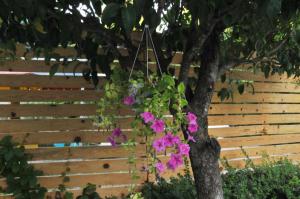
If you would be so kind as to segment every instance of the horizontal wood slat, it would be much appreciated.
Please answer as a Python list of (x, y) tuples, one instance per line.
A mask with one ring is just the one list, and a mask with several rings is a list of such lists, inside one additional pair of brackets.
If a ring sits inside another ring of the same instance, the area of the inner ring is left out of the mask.
[[(248, 148), (244, 148), (245, 152), (250, 156), (261, 156), (262, 154), (275, 155), (294, 154), (299, 154), (300, 152), (300, 144), (288, 144), (284, 145), (264, 146)], [(228, 159), (241, 158), (245, 158), (245, 156), (243, 152), (239, 149), (240, 150), (234, 149), (236, 150), (225, 150), (221, 152), (221, 157), (225, 157)]]
[(0, 66), (0, 71), (21, 72), (26, 72), (30, 73), (35, 72), (45, 72), (49, 73), (50, 69), (53, 64), (59, 64), (57, 71), (58, 72), (67, 72), (71, 73), (75, 72), (78, 73), (82, 73), (83, 70), (90, 69), (86, 62), (73, 62), (69, 63), (66, 65), (64, 65), (60, 62), (50, 62), (50, 64), (46, 64), (45, 61), (31, 60), (21, 60), (17, 59), (17, 60), (6, 61), (1, 63)]
[[(32, 116), (52, 116), (56, 117), (71, 116), (84, 116), (95, 115), (96, 111), (97, 105), (93, 104), (66, 104), (58, 105), (52, 104), (54, 105), (29, 104), (25, 104), (27, 105), (0, 105), (1, 112), (0, 113), (0, 117), (11, 117)], [(126, 110), (124, 110), (124, 115), (126, 112)]]
[(243, 136), (256, 135), (268, 135), (277, 134), (287, 134), (300, 133), (300, 125), (252, 125), (250, 126), (240, 126), (225, 128), (219, 128), (209, 129), (209, 133), (214, 136), (219, 137)]
[(252, 81), (271, 82), (276, 82), (285, 83), (283, 82), (297, 83), (299, 80), (299, 78), (295, 77), (287, 77), (287, 75), (286, 74), (280, 75), (277, 74), (271, 75), (267, 78), (265, 78), (264, 73), (258, 71), (254, 73), (253, 71), (241, 71), (233, 70), (231, 71), (226, 73), (226, 77), (229, 79), (238, 80), (248, 80)]
[[(300, 160), (300, 155), (298, 154), (295, 155), (291, 154), (293, 155), (275, 156), (264, 158), (259, 158), (251, 159), (252, 163), (255, 165), (266, 164), (271, 162), (276, 161), (287, 159), (293, 162), (294, 163), (299, 164)], [(235, 168), (245, 168), (246, 164), (246, 160), (230, 160), (232, 161), (228, 161), (229, 165)], [(226, 165), (222, 164), (221, 168), (225, 168), (225, 166)], [(265, 162), (268, 161), (270, 162)], [(250, 166), (252, 165), (247, 165)]]
[(96, 101), (100, 99), (102, 95), (103, 94), (99, 91), (93, 91), (87, 90), (83, 91), (75, 90), (30, 90), (32, 91), (24, 90), (0, 90), (0, 101), (9, 101), (13, 102), (28, 101)]
[[(124, 149), (124, 147), (119, 146), (115, 147), (107, 146), (97, 146), (93, 147), (64, 147), (62, 148), (46, 147), (34, 149), (28, 149), (25, 151), (33, 156), (33, 160), (54, 160), (75, 159), (89, 159), (118, 158), (122, 158), (126, 157), (127, 158), (129, 153), (128, 150)], [(140, 157), (145, 155), (145, 145), (140, 144), (136, 146), (136, 151), (137, 157)]]
[(235, 92), (233, 96), (233, 100), (232, 98), (226, 99), (223, 101), (215, 94), (213, 95), (212, 102), (215, 103), (299, 103), (300, 101), (300, 95), (298, 94), (288, 94), (268, 93), (258, 93), (254, 94), (250, 93), (244, 93), (241, 95), (236, 92)]
[[(65, 76), (58, 77), (58, 76), (51, 77), (47, 76), (31, 75), (0, 75), (0, 86), (17, 87), (26, 87), (47, 88), (93, 88), (95, 87), (91, 81), (86, 81), (83, 77)], [(101, 77), (99, 85), (103, 85), (103, 80)]]
[[(245, 92), (249, 92), (252, 93), (253, 91), (256, 92), (271, 92), (278, 93), (282, 92), (293, 93), (299, 93), (300, 91), (300, 84), (292, 83), (278, 83), (260, 82), (256, 82), (252, 83), (252, 86), (249, 86), (245, 85)], [(234, 83), (232, 83), (230, 84), (217, 82), (215, 88), (216, 90), (220, 90), (223, 88), (230, 88), (237, 92), (238, 88), (238, 86)], [(254, 91), (253, 89), (254, 87)]]
[(258, 124), (277, 124), (282, 123), (280, 124), (289, 123), (300, 123), (300, 114), (262, 114), (260, 115), (229, 115), (211, 116), (210, 115), (208, 119), (209, 125), (239, 125)]
[[(33, 164), (34, 168), (38, 169), (43, 171), (44, 175), (59, 175), (64, 172), (68, 174), (87, 173), (87, 172), (92, 173), (99, 173), (122, 172), (128, 172), (129, 168), (133, 166), (128, 163), (128, 159), (127, 158), (119, 159), (104, 159), (100, 160), (96, 159), (92, 160), (88, 160), (63, 162), (41, 163)], [(136, 161), (137, 170), (143, 170), (147, 165), (147, 161), (146, 159), (138, 158)], [(68, 172), (66, 172), (66, 169), (68, 169)]]
[(266, 135), (258, 136), (244, 137), (228, 138), (220, 139), (219, 141), (221, 145), (222, 148), (231, 147), (237, 147), (244, 146), (242, 147), (251, 146), (265, 145), (278, 144), (295, 143), (299, 143), (299, 148), (300, 146), (300, 134), (287, 134), (285, 135)]
[[(67, 144), (75, 142), (76, 139), (80, 138), (81, 142), (84, 143), (98, 143), (107, 142), (107, 138), (111, 135), (111, 132), (101, 131), (103, 132), (93, 131), (63, 131), (55, 132), (57, 131), (53, 132), (42, 132), (20, 133), (1, 133), (0, 135), (0, 139), (4, 137), (9, 135), (12, 136), (14, 141), (19, 143), (26, 144), (46, 144), (61, 143), (65, 143)], [(134, 138), (132, 132), (128, 132), (124, 131), (122, 132), (126, 135), (127, 139)], [(143, 142), (144, 138), (138, 138), (138, 141)], [(119, 142), (123, 141), (120, 137)]]
[[(140, 173), (140, 178), (136, 180), (132, 180), (130, 174), (126, 173), (113, 173), (109, 174), (97, 174), (83, 175), (69, 176), (70, 181), (63, 183), (67, 187), (85, 187), (87, 183), (91, 183), (96, 185), (99, 187), (106, 185), (126, 184), (130, 185), (131, 183), (136, 184), (140, 184), (145, 182), (147, 178), (146, 177), (146, 173)], [(38, 180), (42, 187), (43, 186), (49, 188), (57, 188), (60, 183), (61, 185), (63, 181), (63, 177), (39, 177)], [(5, 187), (5, 181), (3, 180), (1, 181), (0, 182), (0, 186)]]
[(252, 114), (257, 113), (255, 114), (262, 113), (300, 113), (300, 104), (212, 104), (209, 110), (209, 114)]
[[(129, 186), (125, 187), (121, 186), (123, 187), (118, 187), (106, 188), (108, 187), (102, 188), (97, 188), (96, 190), (100, 197), (104, 198), (105, 196), (110, 197), (114, 196), (120, 198), (127, 196), (129, 193)], [(81, 195), (83, 190), (81, 189), (77, 190), (68, 190), (68, 192), (72, 192), (73, 193), (73, 197), (75, 198)], [(55, 192), (50, 192), (52, 193), (47, 193), (46, 195), (52, 198), (55, 198)], [(6, 197), (5, 199), (7, 199)], [(138, 186), (137, 187), (138, 189)]]

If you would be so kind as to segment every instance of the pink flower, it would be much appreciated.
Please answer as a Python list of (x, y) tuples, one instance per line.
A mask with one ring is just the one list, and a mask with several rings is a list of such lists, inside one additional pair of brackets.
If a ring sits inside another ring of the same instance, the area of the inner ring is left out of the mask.
[(187, 132), (188, 136), (187, 141), (190, 142), (188, 141), (196, 142), (193, 136), (191, 135)]
[(181, 155), (179, 154), (171, 154), (171, 158), (170, 159), (167, 163), (167, 167), (172, 170), (176, 170), (175, 169), (183, 164), (183, 160)]
[(134, 104), (135, 102), (135, 100), (133, 96), (128, 96), (124, 98), (123, 101), (124, 104), (130, 106)]
[(166, 147), (172, 147), (174, 144), (174, 137), (172, 133), (170, 132), (169, 132), (163, 137), (164, 141)]
[(178, 150), (178, 154), (186, 156), (190, 155), (189, 154), (190, 148), (188, 144), (187, 144), (182, 143), (178, 145), (178, 149), (176, 150)]
[(154, 120), (153, 124), (150, 126), (152, 130), (156, 133), (160, 133), (164, 131), (165, 125), (163, 120)]
[(159, 173), (163, 173), (165, 170), (165, 165), (163, 163), (159, 162), (158, 161), (155, 165), (155, 167), (158, 172)]
[(187, 117), (189, 123), (198, 123), (196, 122), (197, 120), (197, 116), (194, 114), (190, 112), (188, 112)]
[(176, 144), (182, 143), (181, 142), (181, 141), (179, 137), (174, 135), (170, 132), (169, 132), (163, 137), (164, 141), (166, 147), (172, 147)]
[(153, 147), (156, 151), (156, 152), (160, 152), (165, 150), (165, 144), (163, 139), (156, 139), (158, 140), (154, 140), (152, 145)]
[(107, 139), (108, 143), (109, 141), (110, 143), (114, 148), (116, 146), (116, 142), (113, 137), (109, 136)]
[(198, 124), (196, 123), (190, 123), (188, 126), (188, 128), (189, 132), (194, 133), (198, 131)]
[(173, 137), (173, 143), (178, 145), (179, 143), (180, 145), (181, 141), (180, 137), (176, 135), (176, 136)]
[(112, 133), (112, 136), (115, 137), (120, 137), (122, 133), (122, 132), (120, 128), (115, 128)]
[(145, 123), (147, 123), (152, 122), (155, 118), (153, 114), (149, 112), (143, 112), (145, 113), (141, 113), (140, 115), (143, 119)]

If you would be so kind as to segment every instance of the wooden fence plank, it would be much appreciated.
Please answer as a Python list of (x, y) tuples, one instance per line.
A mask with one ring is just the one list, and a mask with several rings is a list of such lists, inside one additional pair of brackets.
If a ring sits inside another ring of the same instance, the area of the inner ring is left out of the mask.
[(239, 114), (268, 113), (300, 113), (300, 104), (212, 104), (209, 110), (209, 114)]
[[(118, 184), (120, 185), (125, 184), (129, 184), (128, 185), (132, 183), (135, 184), (135, 183), (139, 184), (145, 182), (147, 178), (146, 177), (146, 173), (140, 173), (140, 178), (135, 180), (132, 180), (132, 178), (130, 174), (126, 173), (113, 173), (109, 174), (99, 174), (81, 175), (71, 176), (69, 177), (70, 181), (63, 183), (67, 187), (85, 187), (87, 183), (91, 183), (97, 185), (97, 187), (100, 187), (104, 185), (114, 185)], [(63, 180), (63, 177), (39, 177), (38, 180), (42, 187), (43, 186), (49, 188), (58, 188), (58, 184), (62, 184)], [(0, 186), (5, 187), (5, 182), (6, 181), (2, 180), (0, 182)]]
[[(269, 155), (275, 155), (294, 154), (299, 154), (300, 152), (300, 144), (287, 144), (283, 145), (265, 146), (254, 147), (252, 148), (244, 148), (245, 152), (250, 156), (257, 156), (261, 155), (265, 153)], [(245, 158), (245, 156), (241, 150), (240, 149), (236, 149), (234, 150), (226, 150), (221, 152), (221, 157), (225, 157), (228, 159), (241, 158)]]
[[(108, 146), (96, 146), (92, 147), (66, 147), (58, 148), (50, 147), (46, 147), (34, 149), (27, 149), (26, 151), (27, 153), (32, 155), (33, 156), (33, 160), (53, 160), (76, 159), (84, 159), (117, 158), (121, 158), (128, 157), (129, 151), (124, 149), (124, 147), (118, 146), (114, 147)], [(136, 146), (136, 151), (137, 157), (141, 157), (145, 155), (145, 145), (140, 144)]]
[[(98, 143), (107, 142), (107, 138), (111, 135), (111, 131), (106, 132), (106, 131), (99, 132), (97, 131), (57, 131), (59, 132), (53, 131), (55, 132), (42, 132), (20, 133), (1, 133), (0, 135), (0, 139), (1, 139), (5, 136), (12, 136), (13, 140), (18, 143), (27, 144), (45, 144), (64, 143), (68, 144), (76, 142), (77, 139), (80, 139), (80, 142), (85, 143)], [(123, 132), (126, 136), (128, 139), (135, 138), (135, 137), (132, 132), (128, 131), (130, 132), (123, 131)], [(137, 141), (143, 143), (145, 142), (144, 138), (138, 136)], [(118, 142), (122, 142), (122, 138), (120, 138)]]
[(267, 93), (258, 93), (254, 94), (250, 93), (244, 93), (241, 95), (237, 93), (234, 93), (233, 98), (234, 99), (230, 98), (223, 101), (216, 95), (218, 94), (214, 94), (212, 100), (213, 103), (299, 103), (300, 101), (300, 95), (298, 94), (287, 94)]
[(252, 71), (241, 71), (233, 70), (231, 71), (226, 73), (227, 78), (230, 79), (237, 80), (235, 79), (242, 80), (258, 81), (267, 82), (281, 82), (279, 83), (288, 82), (295, 83), (299, 81), (299, 79), (297, 78), (292, 77), (288, 77), (287, 74), (279, 75), (277, 74), (271, 75), (267, 78), (265, 78), (264, 73), (259, 71), (255, 73)]
[[(69, 116), (84, 116), (95, 115), (96, 113), (97, 105), (93, 104), (64, 104), (58, 105), (52, 104), (54, 105), (29, 104), (25, 104), (27, 105), (0, 105), (1, 112), (0, 113), (0, 117), (11, 117), (32, 116), (52, 116), (56, 117)], [(126, 112), (130, 113), (129, 111), (125, 110), (124, 111), (124, 115)]]
[[(44, 175), (59, 175), (65, 172), (65, 173), (69, 174), (86, 173), (99, 173), (122, 172), (128, 172), (131, 166), (132, 167), (133, 166), (128, 163), (128, 158), (124, 157), (126, 158), (121, 159), (117, 159), (85, 160), (80, 161), (79, 159), (78, 161), (62, 162), (38, 163), (33, 165), (35, 169), (42, 170)], [(142, 158), (138, 158), (136, 161), (136, 167), (138, 171), (142, 170), (147, 167), (147, 163), (146, 159)], [(66, 172), (67, 168), (69, 170)]]
[(13, 102), (28, 101), (96, 101), (100, 99), (102, 95), (102, 92), (98, 91), (84, 90), (86, 91), (72, 90), (30, 90), (32, 91), (24, 90), (0, 90), (0, 101), (9, 101)]
[[(108, 187), (102, 188), (97, 188), (96, 190), (98, 194), (99, 194), (101, 198), (107, 197), (111, 197), (114, 196), (120, 198), (127, 196), (129, 193), (129, 186), (125, 187), (118, 187), (106, 188)], [(82, 195), (82, 189), (77, 190), (77, 189), (75, 190), (68, 190), (68, 191), (73, 193), (73, 197), (75, 198), (81, 195)], [(51, 199), (54, 199), (55, 197), (55, 192), (49, 192), (51, 193), (47, 193), (47, 196), (51, 197)], [(60, 195), (63, 196), (63, 195), (64, 194)], [(7, 199), (6, 197), (5, 199)], [(138, 189), (138, 186), (137, 187)]]
[(300, 134), (288, 134), (284, 135), (266, 135), (258, 136), (244, 137), (228, 138), (220, 139), (219, 141), (221, 145), (222, 148), (231, 147), (237, 147), (244, 146), (242, 147), (251, 146), (265, 145), (278, 144), (297, 143), (299, 143), (300, 145)]
[[(254, 93), (255, 92), (272, 92), (277, 93), (281, 92), (288, 93), (299, 93), (300, 91), (300, 84), (292, 83), (279, 83), (259, 82), (255, 82), (251, 84), (253, 85), (251, 86), (246, 86), (245, 84), (245, 92), (249, 92), (252, 93), (253, 91), (253, 90), (252, 86), (254, 87)], [(230, 88), (237, 92), (238, 90), (238, 86), (234, 83), (231, 84), (218, 82), (215, 85), (215, 90), (220, 90), (223, 88)]]
[(223, 115), (209, 116), (208, 121), (209, 125), (239, 125), (258, 124), (262, 124), (260, 125), (267, 124), (274, 124), (295, 123), (300, 123), (300, 114), (263, 114), (259, 115)]
[[(295, 155), (291, 154), (293, 155), (275, 156), (264, 158), (259, 158), (251, 159), (254, 165), (258, 165), (268, 163), (285, 159), (287, 159), (291, 161), (296, 164), (299, 164), (300, 160), (300, 155), (298, 154)], [(235, 168), (244, 168), (246, 164), (246, 161), (244, 160), (230, 160), (232, 161), (228, 161), (229, 165)], [(221, 163), (221, 167), (223, 168), (226, 166), (222, 164)]]
[[(91, 81), (86, 81), (83, 77), (65, 76), (59, 76), (61, 77), (55, 76), (54, 77), (35, 75), (0, 75), (0, 86), (17, 87), (26, 87), (47, 88), (93, 88), (95, 87)], [(100, 80), (99, 85), (103, 85), (103, 80), (101, 77)]]
[(250, 126), (240, 126), (225, 128), (217, 128), (209, 129), (209, 133), (213, 136), (218, 137), (245, 136), (254, 135), (260, 135), (281, 134), (287, 134), (300, 133), (300, 125), (252, 125)]
[(59, 64), (57, 71), (58, 72), (65, 72), (74, 73), (72, 72), (82, 73), (83, 70), (90, 69), (86, 62), (71, 62), (67, 64), (69, 65), (64, 65), (60, 62), (50, 62), (50, 64), (49, 65), (44, 62), (46, 61), (30, 60), (23, 60), (17, 59), (15, 60), (1, 62), (0, 67), (0, 71), (21, 72), (45, 72), (49, 73), (50, 69), (53, 64)]

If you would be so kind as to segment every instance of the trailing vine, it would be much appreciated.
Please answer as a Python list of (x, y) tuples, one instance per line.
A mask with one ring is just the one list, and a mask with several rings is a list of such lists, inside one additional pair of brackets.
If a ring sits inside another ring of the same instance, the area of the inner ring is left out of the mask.
[[(123, 145), (127, 148), (134, 147), (142, 140), (146, 142), (149, 165), (147, 165), (147, 171), (161, 174), (167, 169), (174, 171), (184, 164), (184, 160), (189, 154), (189, 149), (188, 141), (194, 141), (193, 134), (198, 130), (197, 117), (192, 112), (187, 113), (183, 110), (188, 104), (184, 94), (185, 89), (182, 83), (177, 86), (175, 82), (175, 78), (169, 75), (163, 74), (159, 76), (152, 74), (147, 77), (140, 71), (133, 73), (129, 81), (125, 71), (119, 68), (114, 68), (110, 81), (105, 84), (104, 89), (104, 97), (99, 100), (98, 107), (98, 115), (95, 121), (95, 125), (102, 129), (111, 130), (112, 132), (107, 139), (113, 146)], [(131, 130), (129, 138), (122, 130), (123, 126), (121, 120), (124, 119), (116, 114), (125, 109), (131, 109), (134, 116), (131, 122)], [(161, 155), (169, 152), (170, 158), (166, 161), (162, 160)], [(182, 126), (184, 126), (186, 137), (185, 141), (181, 138), (182, 130)], [(134, 159), (138, 156), (134, 155), (129, 157), (130, 162), (134, 164)], [(173, 110), (171, 115), (169, 110)]]
[(0, 175), (6, 179), (6, 186), (1, 188), (1, 192), (7, 194), (13, 194), (15, 199), (44, 199), (47, 189), (41, 186), (38, 182), (37, 176), (41, 176), (43, 171), (35, 170), (33, 166), (28, 163), (30, 159), (29, 155), (25, 153), (25, 150), (23, 146), (19, 146), (13, 142), (11, 136), (6, 136), (0, 140)]

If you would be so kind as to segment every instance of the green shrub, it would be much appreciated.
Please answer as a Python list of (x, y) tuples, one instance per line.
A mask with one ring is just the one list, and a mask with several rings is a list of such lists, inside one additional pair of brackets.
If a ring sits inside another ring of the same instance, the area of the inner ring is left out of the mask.
[[(237, 170), (227, 166), (228, 172), (222, 175), (224, 194), (225, 199), (300, 199), (300, 167), (291, 163), (289, 160), (282, 160), (274, 162), (267, 160), (261, 165), (255, 166), (250, 162), (246, 165), (252, 165), (252, 168), (247, 167), (243, 169)], [(188, 176), (180, 176), (177, 178), (173, 178), (168, 182), (164, 180), (156, 184), (151, 183), (147, 184), (142, 188), (142, 192), (145, 199), (193, 199), (197, 197), (192, 178)]]
[(256, 166), (252, 168), (247, 168), (239, 170), (235, 170), (229, 168), (227, 173), (222, 176), (223, 180), (223, 185), (224, 195), (226, 199), (250, 199), (254, 198), (261, 199), (300, 199), (300, 169), (298, 165), (293, 165), (290, 161), (286, 160), (281, 160), (276, 162), (269, 161), (265, 161), (262, 165)]
[(144, 199), (192, 199), (196, 198), (196, 192), (192, 178), (188, 175), (183, 176), (179, 175), (178, 174), (178, 178), (171, 178), (169, 183), (163, 179), (159, 182), (157, 184), (151, 183), (146, 184), (141, 190), (143, 194)]

